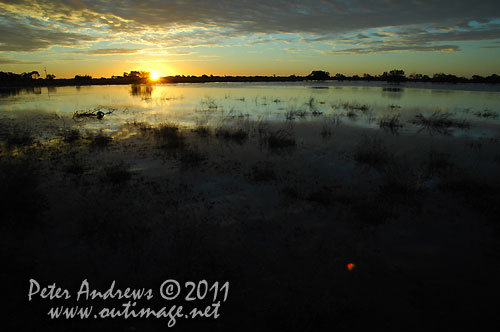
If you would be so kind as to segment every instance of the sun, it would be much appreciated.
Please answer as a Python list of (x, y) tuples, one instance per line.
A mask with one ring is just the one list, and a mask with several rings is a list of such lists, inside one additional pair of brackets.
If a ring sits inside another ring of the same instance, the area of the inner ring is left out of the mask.
[(153, 80), (158, 80), (160, 78), (160, 74), (159, 74), (156, 72), (151, 72), (150, 75), (150, 79)]

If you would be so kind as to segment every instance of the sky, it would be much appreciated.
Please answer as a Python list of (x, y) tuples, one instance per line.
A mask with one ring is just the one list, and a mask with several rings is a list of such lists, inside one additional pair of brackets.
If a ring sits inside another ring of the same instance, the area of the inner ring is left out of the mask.
[(25, 72), (36, 70), (44, 76), (44, 69), (62, 79), (87, 74), (96, 77), (108, 77), (135, 70), (154, 72), (162, 76), (175, 75), (306, 75), (315, 69), (348, 75), (377, 74), (394, 69), (403, 69), (407, 75), (413, 73), (433, 74), (439, 72), (455, 74), (461, 76), (500, 74), (500, 1), (496, 0), (300, 0), (169, 0), (22, 0), (6, 1), (0, 0), (0, 71)]

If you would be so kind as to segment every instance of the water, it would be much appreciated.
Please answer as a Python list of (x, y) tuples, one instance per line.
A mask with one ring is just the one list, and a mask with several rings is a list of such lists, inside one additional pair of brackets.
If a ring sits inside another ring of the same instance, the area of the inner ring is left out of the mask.
[(225, 118), (235, 115), (242, 115), (252, 120), (284, 121), (288, 118), (297, 121), (323, 121), (325, 117), (342, 116), (349, 126), (378, 128), (380, 119), (398, 114), (406, 131), (417, 130), (409, 123), (418, 114), (428, 115), (448, 113), (453, 119), (470, 122), (470, 129), (453, 130), (453, 135), (460, 135), (497, 137), (500, 123), (500, 95), (496, 86), (476, 85), (429, 84), (395, 85), (376, 83), (331, 83), (230, 83), (118, 86), (98, 86), (33, 88), (5, 91), (0, 94), (0, 117), (12, 117), (30, 111), (53, 113), (63, 116), (70, 116), (76, 111), (92, 110), (101, 107), (116, 110), (103, 121), (93, 121), (78, 125), (90, 128), (112, 130), (129, 121), (145, 121), (153, 123), (172, 121), (188, 126), (202, 123), (215, 125)]

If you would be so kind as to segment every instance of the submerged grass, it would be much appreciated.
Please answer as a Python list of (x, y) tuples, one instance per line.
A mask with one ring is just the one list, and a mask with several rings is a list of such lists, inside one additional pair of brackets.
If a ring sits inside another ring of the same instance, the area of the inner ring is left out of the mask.
[(431, 133), (438, 133), (448, 135), (450, 134), (450, 128), (466, 129), (470, 128), (470, 123), (465, 120), (457, 120), (452, 118), (453, 115), (450, 113), (435, 112), (428, 116), (421, 114), (416, 115), (414, 119), (409, 122), (419, 126)]
[(118, 163), (114, 164), (104, 167), (103, 172), (101, 179), (104, 182), (109, 183), (115, 185), (121, 185), (126, 183), (132, 179), (132, 174), (130, 171), (130, 166), (123, 162)]
[(152, 129), (152, 134), (160, 148), (168, 150), (173, 150), (184, 149), (186, 146), (186, 139), (182, 132), (181, 132), (178, 124), (170, 122), (165, 122)]
[(198, 150), (193, 148), (189, 148), (182, 151), (178, 157), (178, 159), (180, 162), (183, 169), (188, 168), (198, 167), (208, 159), (207, 156), (202, 153)]
[(370, 137), (363, 134), (362, 140), (355, 146), (353, 154), (353, 159), (360, 164), (367, 165), (376, 169), (380, 169), (391, 161), (393, 157), (389, 152), (383, 142), (383, 141), (376, 137)]
[(209, 126), (207, 125), (197, 125), (196, 127), (191, 130), (198, 135), (200, 137), (201, 137), (205, 138), (210, 136), (211, 134), (211, 130)]
[(90, 140), (90, 147), (93, 149), (104, 149), (106, 148), (112, 143), (113, 139), (112, 137), (103, 133), (104, 132), (100, 132), (96, 134), (89, 134), (87, 138), (88, 139)]
[(428, 177), (432, 177), (438, 175), (442, 175), (447, 173), (453, 169), (454, 165), (452, 161), (451, 162), (451, 157), (449, 153), (441, 152), (435, 150), (431, 150), (428, 154), (426, 159), (421, 163), (421, 167), (425, 170)]
[(400, 116), (401, 115), (397, 114), (391, 116), (391, 115), (383, 117), (379, 120), (379, 127), (382, 129), (389, 130), (392, 134), (397, 134), (398, 132), (403, 126), (400, 120)]
[(277, 179), (277, 174), (275, 170), (275, 166), (272, 162), (266, 161), (262, 161), (256, 163), (250, 170), (250, 171), (247, 175), (247, 179), (251, 182), (267, 182), (272, 181)]
[(267, 140), (269, 148), (272, 150), (277, 150), (289, 148), (292, 148), (296, 146), (296, 140), (292, 133), (289, 131), (282, 129), (278, 130), (270, 133)]
[(17, 125), (11, 126), (5, 125), (1, 125), (0, 130), (0, 137), (5, 144), (8, 149), (12, 149), (16, 147), (26, 147), (31, 145), (35, 142), (35, 138), (32, 127), (27, 126), (23, 126)]
[(482, 118), (498, 118), (499, 115), (498, 112), (496, 112), (489, 110), (485, 109), (487, 110), (479, 111), (478, 111), (473, 114), (477, 117)]
[(241, 145), (247, 141), (249, 137), (249, 132), (242, 128), (220, 127), (221, 128), (217, 128), (215, 132), (215, 136), (219, 138), (227, 141), (231, 141)]
[(75, 129), (70, 129), (72, 130), (66, 130), (62, 132), (62, 136), (63, 142), (71, 144), (71, 143), (75, 143), (81, 140), (82, 136), (82, 135), (79, 130)]

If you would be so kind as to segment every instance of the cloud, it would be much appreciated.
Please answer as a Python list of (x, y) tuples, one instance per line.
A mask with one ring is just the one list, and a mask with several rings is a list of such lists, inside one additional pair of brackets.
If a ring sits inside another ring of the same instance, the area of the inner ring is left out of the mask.
[(385, 46), (371, 47), (366, 47), (352, 48), (333, 51), (330, 53), (335, 54), (342, 54), (346, 55), (351, 54), (364, 54), (376, 52), (403, 52), (407, 51), (418, 52), (430, 52), (428, 51), (437, 52), (455, 52), (460, 50), (458, 46), (452, 45), (428, 46), (406, 46), (402, 45), (398, 46), (384, 45)]
[(66, 58), (61, 58), (57, 60), (68, 61), (82, 61), (86, 59), (81, 58), (76, 58), (68, 57), (64, 57)]
[(460, 51), (460, 47), (451, 43), (474, 41), (492, 41), (500, 39), (500, 25), (495, 23), (487, 23), (468, 30), (452, 28), (445, 31), (440, 27), (434, 25), (420, 26), (409, 26), (397, 28), (388, 28), (381, 33), (371, 33), (369, 34), (384, 37), (377, 40), (364, 38), (365, 35), (355, 34), (344, 34), (339, 40), (340, 49), (336, 49), (330, 54), (364, 54), (378, 52), (409, 51), (418, 52), (453, 52)]
[[(283, 41), (301, 40), (306, 43), (324, 43), (342, 41), (369, 43), (375, 42), (374, 38), (388, 39), (385, 43), (407, 43), (407, 47), (424, 50), (432, 50), (443, 48), (439, 43), (500, 39), (499, 28), (491, 21), (500, 17), (500, 2), (488, 0), (440, 0), (417, 0), (407, 1), (385, 0), (330, 0), (314, 1), (292, 0), (220, 0), (213, 2), (202, 0), (174, 0), (170, 1), (146, 0), (137, 1), (125, 0), (50, 1), (46, 0), (0, 0), (0, 43), (3, 51), (39, 50), (56, 45), (68, 46), (99, 41), (111, 41), (124, 40), (135, 43), (160, 47), (190, 47), (232, 45), (240, 42), (239, 38), (254, 37), (253, 43), (268, 43), (281, 40), (276, 35), (289, 35)], [(377, 49), (366, 44), (360, 48)], [(123, 53), (95, 53), (100, 54), (127, 54)]]
[(17, 64), (26, 65), (39, 64), (42, 62), (32, 61), (28, 61), (22, 60), (12, 59), (2, 56), (0, 56), (0, 64)]
[(26, 24), (26, 20), (15, 16), (4, 14), (0, 11), (0, 46), (2, 51), (6, 52), (11, 51), (24, 52), (34, 51), (48, 48), (52, 46), (75, 46), (87, 41), (94, 40), (88, 35), (65, 31), (62, 27), (54, 27), (47, 24)]
[(109, 48), (105, 49), (97, 49), (85, 51), (83, 52), (85, 53), (97, 55), (116, 55), (125, 54), (123, 55), (129, 54), (133, 54), (137, 53), (141, 51), (141, 49), (137, 49), (117, 48)]

